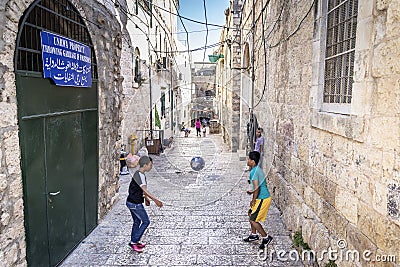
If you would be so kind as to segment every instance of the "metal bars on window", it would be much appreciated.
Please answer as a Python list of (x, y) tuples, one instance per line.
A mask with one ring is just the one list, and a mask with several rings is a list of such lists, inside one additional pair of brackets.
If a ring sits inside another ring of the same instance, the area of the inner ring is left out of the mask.
[(327, 28), (325, 62), (324, 96), (322, 102), (327, 103), (347, 104), (351, 103), (354, 66), (354, 54), (356, 38), (357, 17), (358, 7), (358, 0), (328, 0)]
[(59, 34), (66, 37), (88, 45), (91, 49), (92, 63), (92, 78), (97, 79), (97, 67), (95, 55), (89, 33), (82, 18), (79, 13), (71, 3), (67, 0), (37, 0), (28, 11), (27, 15), (21, 25), (22, 29), (17, 41), (16, 69), (21, 71), (36, 72), (43, 72), (43, 66), (41, 52), (41, 45), (40, 32), (44, 30)]

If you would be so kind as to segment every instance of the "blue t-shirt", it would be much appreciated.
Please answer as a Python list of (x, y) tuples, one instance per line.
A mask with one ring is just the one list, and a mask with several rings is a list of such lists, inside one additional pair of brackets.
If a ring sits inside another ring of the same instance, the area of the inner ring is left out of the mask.
[(260, 189), (257, 199), (265, 199), (271, 196), (267, 187), (265, 174), (263, 173), (262, 169), (257, 166), (256, 166), (252, 168), (250, 172), (250, 181), (253, 187), (253, 191), (255, 189), (252, 181), (254, 180), (258, 180), (259, 189)]

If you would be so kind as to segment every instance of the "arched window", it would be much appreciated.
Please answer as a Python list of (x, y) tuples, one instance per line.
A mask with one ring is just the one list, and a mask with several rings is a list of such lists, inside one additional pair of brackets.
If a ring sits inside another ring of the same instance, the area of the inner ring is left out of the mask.
[(78, 10), (67, 0), (60, 0), (56, 2), (50, 1), (37, 0), (27, 11), (28, 16), (22, 22), (22, 26), (17, 38), (17, 52), (15, 57), (16, 71), (27, 71), (33, 73), (43, 71), (43, 64), (41, 54), (41, 43), (40, 32), (44, 30), (61, 35), (79, 42), (91, 47), (92, 78), (97, 80), (97, 65), (93, 45), (90, 36), (83, 19), (79, 14)]
[(138, 83), (141, 83), (142, 81), (142, 75), (140, 69), (140, 52), (138, 48), (135, 48), (134, 61), (134, 81)]

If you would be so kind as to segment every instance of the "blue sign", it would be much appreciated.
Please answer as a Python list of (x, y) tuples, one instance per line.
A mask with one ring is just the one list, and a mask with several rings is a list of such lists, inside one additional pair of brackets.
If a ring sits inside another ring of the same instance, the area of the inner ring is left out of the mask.
[(91, 87), (92, 83), (91, 68), (91, 50), (88, 46), (65, 37), (44, 31), (41, 31), (41, 36), (42, 54), (44, 78), (50, 78), (54, 81), (56, 85), (63, 86), (86, 87)]

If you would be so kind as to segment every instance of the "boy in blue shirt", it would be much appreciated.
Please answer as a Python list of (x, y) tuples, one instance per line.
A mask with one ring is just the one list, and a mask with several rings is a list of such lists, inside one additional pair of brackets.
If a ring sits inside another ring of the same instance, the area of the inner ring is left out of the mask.
[(252, 199), (250, 203), (250, 210), (248, 211), (250, 226), (251, 224), (251, 233), (248, 237), (243, 240), (246, 242), (251, 242), (259, 240), (259, 237), (256, 232), (260, 233), (263, 239), (261, 244), (259, 248), (263, 249), (271, 242), (273, 238), (267, 234), (260, 223), (260, 221), (264, 222), (268, 213), (269, 208), (271, 204), (271, 197), (268, 189), (266, 183), (265, 175), (262, 170), (258, 165), (260, 158), (260, 152), (254, 151), (249, 153), (247, 164), (250, 168), (250, 179), (249, 181), (252, 185), (252, 190), (248, 190), (246, 194), (252, 195)]

